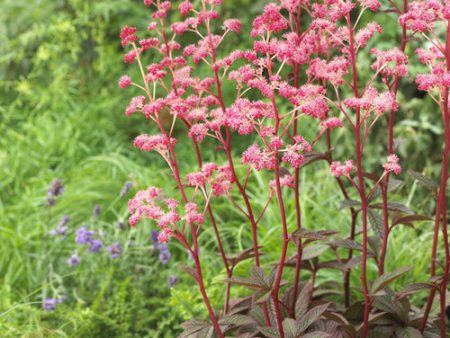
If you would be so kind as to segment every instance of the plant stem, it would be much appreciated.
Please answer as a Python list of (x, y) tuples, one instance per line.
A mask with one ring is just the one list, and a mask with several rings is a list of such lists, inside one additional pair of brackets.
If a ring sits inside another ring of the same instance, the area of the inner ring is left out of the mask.
[[(365, 304), (364, 305), (364, 317), (362, 331), (362, 338), (366, 338), (367, 334), (370, 305), (370, 300), (367, 282), (367, 248), (368, 244), (367, 239), (367, 199), (365, 193), (364, 179), (363, 175), (362, 164), (361, 126), (361, 114), (360, 109), (356, 109), (356, 120), (354, 129), (356, 142), (356, 154), (357, 174), (359, 182), (359, 192), (361, 203), (363, 229), (362, 250), (362, 261), (361, 278)], [(359, 97), (358, 82), (356, 63), (356, 58), (354, 45), (353, 28), (351, 23), (350, 14), (347, 14), (346, 19), (349, 32), (349, 36), (350, 46), (349, 50), (352, 68), (353, 78), (353, 89), (355, 97)]]

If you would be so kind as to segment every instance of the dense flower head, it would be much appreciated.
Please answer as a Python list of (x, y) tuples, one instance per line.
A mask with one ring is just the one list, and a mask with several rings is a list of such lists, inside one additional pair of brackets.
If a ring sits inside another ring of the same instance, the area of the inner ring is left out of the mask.
[(320, 125), (321, 129), (325, 129), (323, 130), (329, 129), (333, 129), (343, 127), (343, 122), (339, 118), (333, 117), (331, 117), (321, 122)]
[(294, 168), (299, 168), (304, 161), (304, 153), (311, 151), (311, 146), (302, 136), (296, 135), (298, 136), (294, 136), (294, 144), (287, 145), (281, 160), (286, 163), (288, 163)]
[(125, 89), (130, 86), (131, 86), (132, 82), (131, 78), (129, 76), (125, 75), (124, 75), (119, 79), (118, 83), (120, 88)]
[(381, 5), (379, 1), (377, 0), (358, 0), (360, 4), (364, 7), (368, 8), (373, 11), (377, 11)]
[(273, 118), (275, 114), (271, 105), (260, 101), (251, 101), (247, 99), (238, 99), (231, 107), (226, 110), (226, 115), (225, 124), (229, 127), (237, 131), (241, 135), (247, 135), (252, 133), (256, 127), (257, 119)]
[(398, 106), (395, 95), (391, 92), (387, 91), (388, 92), (379, 93), (374, 87), (368, 86), (365, 91), (363, 97), (357, 98), (353, 97), (345, 100), (344, 103), (348, 108), (359, 109), (365, 110), (367, 115), (371, 113), (378, 114), (384, 113), (390, 111), (398, 111)]
[(154, 150), (162, 154), (166, 153), (170, 147), (176, 145), (176, 140), (165, 135), (150, 135), (144, 134), (135, 138), (134, 142), (134, 146), (144, 151), (152, 151)]
[(132, 98), (128, 106), (125, 111), (125, 113), (128, 117), (129, 116), (138, 110), (142, 109), (143, 106), (145, 101), (145, 97), (143, 96), (138, 96)]
[(333, 58), (329, 63), (325, 60), (318, 59), (318, 58), (311, 60), (310, 66), (307, 71), (307, 74), (321, 80), (330, 81), (333, 85), (337, 86), (343, 83), (343, 75), (347, 74), (350, 63), (348, 59), (341, 56)]
[(242, 155), (242, 164), (248, 164), (252, 166), (259, 171), (263, 169), (273, 169), (275, 165), (275, 158), (273, 154), (269, 152), (265, 149), (261, 150), (261, 148), (256, 144), (251, 145)]
[(138, 36), (135, 33), (137, 32), (137, 28), (135, 27), (124, 26), (121, 31), (120, 36), (122, 46), (124, 47), (128, 44), (138, 40)]
[(387, 161), (383, 166), (385, 173), (392, 172), (397, 175), (401, 173), (402, 169), (399, 163), (399, 159), (397, 155), (393, 154), (392, 154), (387, 157)]
[(407, 69), (408, 60), (407, 56), (399, 49), (395, 48), (384, 51), (374, 48), (370, 51), (372, 55), (376, 56), (376, 60), (371, 67), (376, 71), (381, 71), (381, 74), (386, 77), (394, 76), (399, 77), (404, 77), (408, 75), (408, 67)]
[(277, 32), (287, 29), (287, 24), (286, 19), (281, 15), (279, 7), (272, 3), (270, 3), (264, 7), (263, 15), (257, 17), (253, 22), (253, 27), (251, 33), (252, 37), (260, 36), (264, 36), (268, 32)]
[(185, 16), (191, 11), (193, 7), (191, 2), (189, 0), (185, 0), (180, 4), (178, 8), (180, 12), (183, 16)]
[(424, 1), (416, 1), (409, 3), (408, 11), (400, 16), (399, 19), (400, 24), (413, 31), (422, 33), (433, 30), (434, 22), (439, 18), (442, 13), (442, 3), (438, 0), (426, 0)]
[(242, 26), (240, 20), (236, 19), (228, 19), (224, 21), (224, 26), (225, 28), (235, 32), (238, 33), (240, 32)]
[[(280, 177), (280, 187), (294, 188), (294, 179), (290, 174), (286, 174)], [(276, 180), (271, 180), (269, 183), (269, 187), (274, 190), (276, 189)]]
[(332, 175), (336, 177), (347, 176), (352, 172), (354, 168), (353, 162), (352, 160), (348, 160), (343, 164), (342, 165), (339, 161), (335, 161), (331, 163), (330, 168)]
[(355, 37), (355, 41), (357, 45), (362, 47), (366, 47), (368, 41), (377, 33), (381, 34), (382, 30), (381, 26), (377, 23), (373, 22), (371, 22), (364, 28), (359, 31), (358, 32)]

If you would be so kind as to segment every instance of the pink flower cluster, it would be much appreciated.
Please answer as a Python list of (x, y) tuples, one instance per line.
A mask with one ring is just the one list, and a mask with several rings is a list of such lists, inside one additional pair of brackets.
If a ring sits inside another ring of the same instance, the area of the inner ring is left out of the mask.
[(164, 156), (168, 151), (170, 146), (175, 146), (177, 140), (169, 137), (165, 135), (151, 135), (143, 134), (135, 138), (134, 142), (134, 146), (144, 151), (156, 151)]
[(399, 164), (399, 159), (397, 155), (393, 154), (387, 157), (387, 161), (383, 166), (385, 173), (389, 172), (393, 172), (397, 175), (400, 174), (402, 169), (400, 165)]
[(338, 177), (344, 176), (348, 176), (354, 169), (354, 165), (352, 160), (348, 160), (343, 164), (342, 164), (338, 161), (333, 161), (330, 167), (330, 170), (333, 176)]

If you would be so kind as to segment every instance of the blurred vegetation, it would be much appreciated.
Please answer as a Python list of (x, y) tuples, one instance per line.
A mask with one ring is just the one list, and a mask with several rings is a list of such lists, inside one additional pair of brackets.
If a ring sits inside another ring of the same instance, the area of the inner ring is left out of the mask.
[[(149, 240), (150, 227), (142, 223), (137, 229), (121, 231), (115, 225), (126, 218), (126, 200), (133, 192), (120, 199), (119, 192), (125, 182), (131, 181), (137, 189), (152, 185), (164, 187), (170, 193), (175, 189), (156, 155), (143, 155), (132, 148), (132, 138), (149, 127), (139, 118), (126, 119), (122, 112), (130, 97), (115, 86), (119, 76), (128, 71), (123, 64), (118, 32), (127, 23), (145, 28), (149, 15), (140, 0), (35, 0), (29, 1), (3, 0), (0, 4), (0, 324), (1, 337), (175, 337), (182, 320), (204, 314), (204, 308), (188, 277), (179, 276), (180, 282), (171, 289), (166, 286), (168, 275), (178, 273), (177, 262), (189, 264), (185, 251), (171, 243), (172, 258), (166, 267), (160, 264)], [(436, 177), (440, 155), (442, 129), (437, 111), (431, 100), (416, 90), (410, 77), (401, 83), (400, 109), (396, 131), (403, 166)], [(304, 226), (315, 229), (330, 228), (348, 234), (349, 216), (338, 209), (341, 196), (325, 165), (318, 164), (301, 172)], [(426, 280), (431, 224), (424, 222), (415, 229), (399, 228), (393, 232), (386, 269), (415, 262), (415, 268), (408, 278), (418, 281)], [(227, 203), (219, 199), (213, 203), (227, 249), (236, 252), (250, 246), (250, 230), (244, 219)], [(208, 291), (214, 304), (223, 297), (222, 282), (225, 275), (217, 256), (210, 228), (201, 234), (201, 246), (209, 268), (204, 272)], [(105, 243), (121, 242), (125, 250), (119, 259), (111, 260), (106, 252), (97, 255), (84, 252), (73, 242), (73, 233), (82, 223), (100, 233)], [(269, 212), (261, 224), (260, 235), (267, 263), (276, 259), (280, 244), (270, 240), (280, 235), (278, 214)], [(226, 0), (223, 8), (224, 16), (240, 17), (248, 31), (250, 20), (268, 1)], [(432, 197), (403, 174), (408, 183), (399, 192), (416, 212), (433, 213)], [(368, 167), (378, 168), (385, 153), (387, 116), (372, 136), (366, 158)], [(374, 39), (369, 47), (390, 48), (400, 39), (392, 13), (377, 16), (386, 33)], [(252, 178), (256, 184), (250, 196), (258, 211), (264, 206), (267, 177), (259, 173)], [(53, 208), (46, 207), (47, 186), (56, 178), (63, 180), (65, 191)], [(56, 239), (49, 234), (65, 213), (71, 217), (69, 239)], [(334, 134), (337, 158), (345, 156), (353, 144), (342, 130)], [(41, 303), (43, 298), (64, 294), (67, 299), (53, 312), (43, 312)], [(231, 37), (227, 48), (252, 48), (246, 33), (238, 37)], [(65, 260), (78, 248), (83, 262), (76, 268), (70, 268)], [(179, 153), (185, 173), (195, 166), (187, 153)], [(364, 74), (370, 65), (370, 55), (362, 55), (357, 64)], [(341, 276), (328, 271), (317, 276), (318, 284)], [(97, 203), (103, 208), (98, 220), (92, 218), (92, 207)], [(242, 263), (236, 274), (246, 275), (250, 263)], [(422, 71), (414, 58), (411, 74)], [(235, 138), (236, 145), (243, 148), (247, 140)], [(214, 150), (208, 150), (209, 160), (215, 160)], [(417, 42), (412, 42), (408, 49), (411, 56)], [(302, 128), (308, 139), (309, 126), (303, 124)], [(352, 276), (354, 285), (359, 283), (356, 271)], [(232, 94), (233, 87), (224, 87), (225, 93)], [(232, 292), (236, 296), (243, 291), (235, 287)], [(320, 208), (327, 208), (327, 213), (316, 212)], [(363, 16), (363, 24), (371, 19)]]

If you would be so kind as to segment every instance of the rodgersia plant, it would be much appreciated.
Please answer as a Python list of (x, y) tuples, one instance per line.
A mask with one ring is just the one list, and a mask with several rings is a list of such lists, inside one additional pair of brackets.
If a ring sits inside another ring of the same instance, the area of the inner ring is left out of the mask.
[[(152, 219), (159, 230), (157, 238), (161, 244), (176, 239), (187, 249), (196, 267), (186, 269), (196, 281), (209, 315), (209, 320), (193, 320), (185, 323), (183, 337), (223, 336), (233, 334), (242, 337), (351, 337), (430, 336), (445, 335), (446, 288), (450, 261), (446, 223), (446, 187), (450, 141), (448, 94), (450, 67), (449, 5), (436, 0), (397, 4), (391, 1), (383, 5), (377, 0), (311, 2), (296, 0), (283, 0), (267, 4), (253, 21), (251, 31), (244, 32), (239, 19), (220, 19), (219, 8), (222, 0), (210, 0), (173, 2), (145, 0), (144, 5), (149, 8), (149, 23), (144, 31), (126, 25), (119, 36), (126, 51), (123, 62), (136, 65), (140, 77), (121, 76), (119, 86), (123, 89), (133, 87), (134, 95), (125, 111), (126, 115), (141, 114), (157, 128), (158, 134), (137, 136), (133, 144), (143, 152), (156, 151), (166, 163), (179, 190), (173, 195), (154, 186), (141, 191), (128, 203), (130, 225), (135, 226), (141, 219)], [(394, 177), (402, 173), (401, 160), (395, 152), (394, 127), (399, 106), (397, 100), (400, 80), (408, 75), (407, 43), (414, 34), (428, 42), (429, 50), (417, 49), (418, 59), (429, 66), (431, 73), (417, 76), (418, 89), (429, 92), (441, 111), (445, 127), (445, 145), (440, 186), (420, 174), (412, 172), (413, 177), (434, 190), (436, 198), (435, 228), (432, 249), (431, 280), (407, 286), (397, 294), (389, 288), (389, 283), (409, 271), (404, 267), (385, 272), (385, 261), (390, 234), (397, 225), (428, 219), (398, 202), (391, 202), (388, 195), (403, 183)], [(327, 162), (344, 199), (341, 206), (350, 210), (349, 234), (338, 234), (328, 229), (314, 231), (302, 227), (299, 173), (306, 166), (319, 160)], [(238, 253), (226, 253), (211, 201), (224, 196), (247, 220), (251, 230), (253, 247)], [(199, 257), (199, 235), (204, 227), (212, 227), (227, 277), (223, 305), (211, 304), (203, 279), (204, 264)], [(282, 229), (280, 260), (268, 268), (262, 263), (257, 228), (269, 208), (277, 210), (281, 222), (273, 225)], [(381, 26), (376, 22), (361, 24), (364, 15), (386, 10), (396, 13), (401, 37), (397, 45), (385, 50), (367, 47), (375, 34), (383, 34)], [(373, 173), (367, 170), (363, 159), (371, 130), (381, 119), (388, 122), (385, 154), (386, 159)], [(342, 271), (342, 304), (320, 292), (315, 284), (317, 270), (336, 267)], [(257, 212), (249, 196), (252, 173), (263, 170), (269, 177), (266, 206)], [(353, 137), (354, 151), (339, 159), (334, 158), (331, 134), (337, 128), (345, 128)], [(251, 50), (235, 50), (223, 56), (222, 45), (229, 34), (241, 34), (252, 41)], [(199, 166), (196, 172), (182, 172), (176, 155), (178, 151), (193, 151)], [(209, 139), (224, 156), (225, 163), (206, 163), (202, 151), (204, 139)], [(423, 315), (408, 302), (408, 296), (420, 290), (429, 290), (430, 296)], [(350, 272), (360, 265), (361, 297), (351, 299)], [(253, 290), (251, 297), (230, 301), (230, 289), (235, 283)], [(255, 263), (247, 278), (232, 276), (236, 265), (251, 258)], [(442, 276), (437, 275), (438, 234), (442, 230), (445, 260)], [(437, 291), (440, 297), (441, 311), (440, 322), (428, 316)], [(174, 130), (177, 125), (184, 126), (191, 143), (178, 144)], [(232, 141), (238, 142), (243, 137), (252, 144), (239, 155), (234, 149)], [(378, 278), (369, 280), (367, 268), (370, 261), (376, 262)], [(335, 254), (336, 260), (323, 262), (318, 257), (326, 248)], [(357, 62), (360, 55), (371, 60), (370, 68), (361, 70)], [(308, 139), (301, 133), (315, 124), (316, 136)], [(223, 88), (232, 85), (235, 89), (233, 97), (224, 97)], [(181, 22), (171, 22), (172, 12), (178, 10), (183, 17)], [(289, 213), (295, 213), (295, 232), (288, 224)], [(207, 66), (209, 75), (197, 72), (200, 63)], [(293, 278), (285, 280), (287, 266), (294, 269)], [(287, 199), (294, 199), (295, 210), (287, 209)], [(186, 33), (191, 43), (182, 45), (180, 37)], [(446, 34), (437, 33), (436, 26), (446, 29)], [(240, 166), (247, 168), (241, 176)]]

